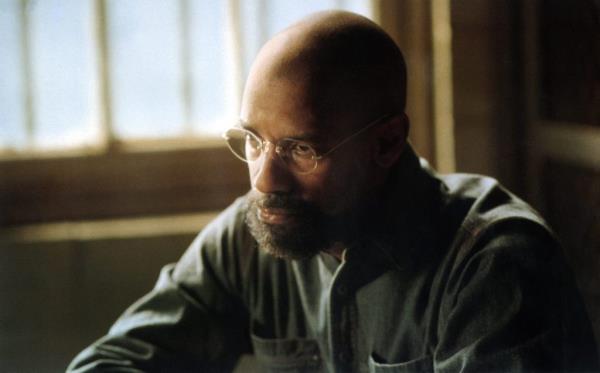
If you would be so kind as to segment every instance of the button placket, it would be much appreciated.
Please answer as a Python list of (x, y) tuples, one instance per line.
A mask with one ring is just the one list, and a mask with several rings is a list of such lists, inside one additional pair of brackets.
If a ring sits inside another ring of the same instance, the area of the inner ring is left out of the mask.
[[(353, 370), (353, 335), (351, 315), (350, 292), (350, 287), (348, 283), (348, 276), (347, 269), (339, 268), (333, 281), (330, 296), (330, 331), (331, 351), (336, 371), (349, 371)], [(343, 263), (342, 267), (346, 267), (347, 263)]]

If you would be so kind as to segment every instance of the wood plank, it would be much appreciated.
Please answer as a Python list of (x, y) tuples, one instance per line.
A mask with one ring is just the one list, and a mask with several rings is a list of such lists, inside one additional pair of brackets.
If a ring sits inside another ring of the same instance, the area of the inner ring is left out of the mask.
[(92, 219), (112, 217), (183, 213), (222, 209), (249, 188), (246, 166), (230, 154), (229, 150), (223, 146), (164, 151), (114, 152), (81, 156), (34, 159), (17, 159), (0, 161), (0, 225), (11, 225), (50, 221)]

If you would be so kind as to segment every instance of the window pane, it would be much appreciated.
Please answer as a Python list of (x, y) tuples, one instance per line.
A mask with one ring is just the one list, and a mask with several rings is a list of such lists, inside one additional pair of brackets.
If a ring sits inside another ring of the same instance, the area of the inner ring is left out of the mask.
[(268, 31), (269, 35), (272, 35), (288, 26), (302, 17), (310, 13), (335, 7), (337, 2), (334, 0), (325, 1), (321, 0), (295, 0), (285, 1), (269, 0), (269, 8)]
[(230, 52), (227, 47), (226, 33), (227, 17), (227, 1), (192, 1), (190, 5), (190, 26), (191, 70), (193, 85), (192, 110), (195, 130), (199, 133), (217, 134), (231, 125), (230, 120), (236, 115), (232, 113), (235, 109), (233, 100), (238, 92), (231, 92), (231, 70), (232, 66)]
[(29, 3), (30, 23), (34, 115), (35, 121), (34, 142), (37, 147), (68, 147), (98, 141), (98, 124), (92, 109), (92, 88), (94, 67), (92, 63), (91, 11), (90, 2), (78, 0), (43, 0)]
[(245, 78), (248, 75), (249, 69), (253, 61), (261, 47), (266, 41), (269, 35), (268, 26), (266, 20), (270, 17), (265, 13), (268, 9), (268, 0), (249, 0), (241, 2), (241, 26), (244, 44), (243, 49), (244, 54), (243, 59), (243, 73)]
[(180, 48), (181, 36), (178, 15), (178, 2), (164, 1), (129, 0), (114, 0), (106, 2), (108, 18), (110, 63), (112, 92), (113, 124), (116, 135), (123, 138), (171, 136), (181, 134), (184, 128)]
[(372, 0), (344, 0), (340, 1), (341, 7), (344, 9), (361, 14), (370, 18), (372, 18), (373, 14), (372, 5)]
[(0, 148), (23, 148), (26, 144), (26, 140), (24, 116), (24, 94), (23, 90), (21, 53), (20, 38), (19, 16), (20, 0), (1, 0), (0, 5), (0, 57), (0, 102)]

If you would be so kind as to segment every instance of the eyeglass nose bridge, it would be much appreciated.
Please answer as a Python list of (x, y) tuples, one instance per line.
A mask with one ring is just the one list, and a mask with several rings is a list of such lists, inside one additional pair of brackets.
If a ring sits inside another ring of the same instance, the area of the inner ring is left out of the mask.
[(261, 154), (267, 155), (268, 154), (271, 147), (274, 147), (275, 152), (281, 160), (285, 162), (285, 152), (283, 147), (268, 140), (263, 139), (261, 142), (261, 148), (260, 146)]

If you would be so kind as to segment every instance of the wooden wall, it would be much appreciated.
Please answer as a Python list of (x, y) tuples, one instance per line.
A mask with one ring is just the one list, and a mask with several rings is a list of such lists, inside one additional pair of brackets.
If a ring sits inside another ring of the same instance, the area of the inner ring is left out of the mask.
[(41, 222), (79, 220), (162, 214), (185, 213), (216, 209), (227, 205), (237, 196), (248, 190), (248, 178), (245, 164), (234, 157), (223, 143), (214, 144), (199, 144), (191, 148), (144, 149), (126, 148), (102, 152), (38, 158), (0, 160), (0, 225), (7, 226)]
[(498, 178), (504, 185), (518, 192), (524, 192), (523, 175), (525, 168), (523, 163), (524, 119), (520, 114), (523, 97), (519, 73), (521, 67), (519, 35), (518, 1), (505, 1), (465, 0), (467, 1), (452, 1), (453, 65), (454, 104), (456, 171), (485, 174)]
[(598, 341), (600, 336), (600, 216), (600, 134), (598, 110), (600, 79), (598, 9), (588, 0), (548, 0), (514, 1), (452, 0), (454, 109), (457, 171), (491, 175), (539, 209), (558, 234), (585, 300)]
[(113, 322), (132, 302), (150, 290), (164, 264), (176, 261), (195, 236), (191, 233), (140, 238), (134, 237), (104, 239), (15, 242), (0, 241), (0, 292), (2, 299), (0, 306), (0, 372), (39, 372), (64, 371), (69, 361), (82, 349), (106, 333)]

